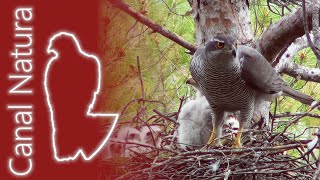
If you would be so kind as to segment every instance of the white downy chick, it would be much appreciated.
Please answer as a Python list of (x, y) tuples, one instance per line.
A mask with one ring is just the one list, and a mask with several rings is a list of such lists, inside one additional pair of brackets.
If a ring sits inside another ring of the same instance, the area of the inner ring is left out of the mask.
[(140, 131), (132, 127), (124, 126), (126, 127), (121, 127), (116, 137), (117, 138), (110, 138), (110, 140), (106, 147), (106, 150), (105, 159), (112, 158), (110, 157), (117, 156), (128, 157), (131, 153), (129, 152), (134, 151), (136, 152), (140, 150), (139, 149), (136, 144), (126, 144), (126, 142), (138, 143), (142, 142), (141, 141)]
[(179, 127), (178, 128), (178, 142), (184, 149), (187, 146), (198, 149), (202, 147), (206, 144), (209, 139), (211, 132), (213, 128), (212, 123), (211, 110), (207, 100), (199, 88), (195, 85), (187, 82), (188, 84), (192, 84), (196, 91), (196, 99), (188, 101), (181, 109), (178, 118)]
[(236, 134), (237, 134), (239, 127), (239, 122), (236, 118), (231, 116), (232, 117), (227, 118), (226, 122), (225, 123), (227, 132), (226, 130), (226, 134), (230, 134), (233, 138), (235, 135)]
[(161, 136), (160, 138), (161, 132), (162, 131), (160, 127), (161, 126), (155, 125), (151, 125), (147, 126), (142, 126), (140, 131), (141, 139), (141, 143), (144, 144), (145, 144), (160, 148), (161, 144)]

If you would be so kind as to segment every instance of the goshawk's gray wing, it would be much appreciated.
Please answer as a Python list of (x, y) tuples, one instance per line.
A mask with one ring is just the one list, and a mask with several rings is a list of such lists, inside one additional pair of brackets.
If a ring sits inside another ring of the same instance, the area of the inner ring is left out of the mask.
[(241, 67), (241, 75), (245, 82), (254, 89), (267, 94), (274, 94), (280, 92), (285, 82), (280, 78), (276, 72), (265, 58), (256, 50), (250, 47), (239, 45), (237, 51), (237, 58), (239, 59)]
[(189, 69), (192, 76), (194, 80), (198, 83), (199, 79), (197, 78), (202, 72), (203, 74), (202, 69), (199, 68), (199, 64), (203, 64), (201, 62), (205, 60), (205, 56), (203, 50), (204, 52), (205, 47), (199, 47), (194, 54), (192, 60), (191, 59), (190, 69)]

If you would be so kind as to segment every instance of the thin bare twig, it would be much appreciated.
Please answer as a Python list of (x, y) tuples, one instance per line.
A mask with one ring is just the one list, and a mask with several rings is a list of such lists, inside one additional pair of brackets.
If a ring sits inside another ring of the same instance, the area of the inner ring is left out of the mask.
[(154, 109), (153, 111), (158, 115), (166, 120), (167, 120), (174, 123), (175, 124), (176, 124), (178, 123), (174, 120), (173, 120), (170, 118), (162, 114), (158, 111)]
[(275, 104), (274, 111), (271, 122), (271, 132), (273, 132), (274, 128), (274, 122), (276, 117), (276, 113), (278, 104), (278, 98), (275, 99)]
[(319, 114), (303, 113), (295, 112), (297, 113), (287, 112), (286, 113), (278, 114), (275, 115), (275, 118), (289, 117), (300, 116), (303, 114), (305, 114), (307, 116), (316, 118), (320, 118), (320, 115)]
[(189, 50), (192, 55), (196, 50), (198, 48), (194, 45), (188, 42), (178, 35), (166, 29), (162, 26), (151, 20), (149, 18), (142, 14), (138, 12), (134, 9), (126, 4), (123, 0), (108, 0), (113, 6), (118, 8), (120, 9), (140, 22), (145, 25), (149, 27), (149, 28), (175, 42), (181, 46)]
[[(141, 88), (141, 99), (145, 99), (145, 91), (143, 81), (142, 75), (141, 71), (140, 64), (139, 56), (137, 56), (137, 66), (139, 77)], [(144, 105), (144, 102), (143, 103)]]

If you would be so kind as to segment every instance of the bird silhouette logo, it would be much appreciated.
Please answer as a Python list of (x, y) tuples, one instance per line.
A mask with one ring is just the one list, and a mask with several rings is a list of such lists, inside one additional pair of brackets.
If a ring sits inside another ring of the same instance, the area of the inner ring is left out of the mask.
[[(65, 32), (59, 32), (50, 37), (47, 52), (50, 58), (45, 68), (44, 81), (43, 82), (51, 124), (51, 140), (54, 159), (59, 162), (73, 161), (80, 157), (87, 161), (91, 160), (99, 153), (110, 137), (118, 120), (118, 114), (108, 113), (98, 113), (93, 110), (95, 106), (97, 96), (100, 92), (101, 82), (101, 65), (98, 57), (88, 53), (83, 50), (78, 39), (73, 33)], [(110, 128), (102, 133), (98, 130), (101, 125), (101, 121), (106, 121), (110, 122)]]

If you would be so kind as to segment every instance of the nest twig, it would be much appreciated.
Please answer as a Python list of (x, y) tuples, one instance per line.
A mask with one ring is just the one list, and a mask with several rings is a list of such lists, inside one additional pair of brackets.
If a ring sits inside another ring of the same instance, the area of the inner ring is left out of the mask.
[[(163, 124), (165, 128), (162, 134), (163, 137), (162, 148), (148, 146), (151, 150), (147, 153), (139, 153), (135, 152), (129, 157), (118, 159), (111, 159), (102, 163), (100, 168), (105, 169), (112, 167), (117, 171), (109, 172), (104, 171), (103, 177), (108, 177), (112, 179), (214, 179), (244, 179), (312, 179), (315, 174), (320, 172), (317, 164), (319, 160), (315, 155), (313, 149), (307, 149), (307, 144), (312, 140), (298, 140), (289, 136), (292, 135), (283, 131), (279, 133), (274, 133), (270, 131), (249, 129), (245, 131), (243, 141), (245, 148), (238, 149), (234, 149), (230, 147), (213, 148), (203, 151), (196, 150), (186, 151), (178, 146), (176, 141), (175, 134), (178, 124), (176, 121), (177, 113), (173, 113), (165, 115), (155, 110), (156, 114), (146, 121), (156, 124)], [(292, 154), (293, 150), (295, 153), (294, 157)]]

